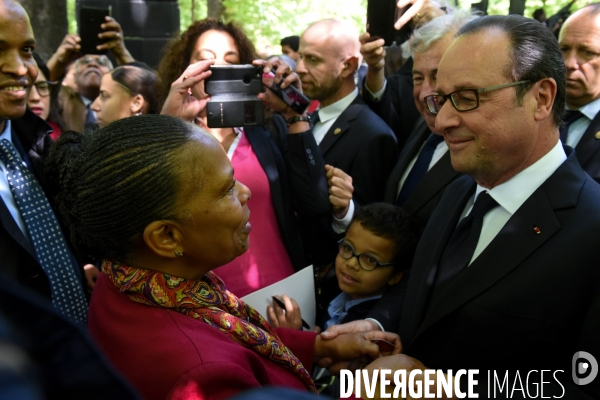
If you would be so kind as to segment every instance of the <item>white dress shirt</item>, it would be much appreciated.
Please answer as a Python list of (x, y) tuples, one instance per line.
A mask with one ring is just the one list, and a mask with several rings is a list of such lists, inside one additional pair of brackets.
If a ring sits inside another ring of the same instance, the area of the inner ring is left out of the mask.
[(600, 98), (587, 104), (578, 110), (584, 115), (582, 117), (572, 123), (569, 127), (568, 133), (565, 145), (566, 144), (574, 148), (576, 147), (587, 129), (594, 118), (600, 111)]
[[(477, 185), (476, 192), (468, 202), (462, 214), (461, 219), (470, 213), (477, 195), (482, 192), (487, 190), (492, 198), (498, 202), (499, 206), (491, 210), (485, 215), (479, 240), (469, 265), (483, 252), (512, 216), (521, 206), (560, 166), (567, 158), (559, 139), (556, 145), (545, 155), (539, 160), (504, 183), (489, 190)], [(382, 331), (382, 326), (376, 319), (366, 318), (378, 324)]]
[(346, 110), (359, 94), (358, 90), (356, 87), (352, 93), (332, 104), (318, 109), (319, 121), (313, 128), (313, 134), (317, 144), (320, 144), (326, 134), (340, 115)]
[[(0, 196), (11, 215), (25, 236), (25, 237), (29, 239), (28, 231), (12, 194), (6, 174), (6, 168), (4, 163), (0, 159)], [(0, 139), (6, 139), (13, 145), (11, 133), (11, 120), (5, 120), (5, 129), (0, 135)], [(22, 162), (25, 167), (27, 168), (26, 164)]]
[(559, 167), (567, 158), (560, 141), (545, 155), (536, 162), (507, 181), (489, 190), (478, 185), (475, 194), (467, 203), (461, 219), (470, 213), (473, 206), (475, 197), (480, 193), (487, 190), (491, 197), (500, 205), (485, 215), (479, 240), (470, 263), (474, 261), (485, 249), (500, 231), (511, 217), (521, 206)]

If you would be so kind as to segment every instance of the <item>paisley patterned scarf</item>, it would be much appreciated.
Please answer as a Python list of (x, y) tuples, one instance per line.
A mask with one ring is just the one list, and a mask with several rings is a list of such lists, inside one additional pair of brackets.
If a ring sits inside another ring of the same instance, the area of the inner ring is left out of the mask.
[(295, 355), (284, 345), (266, 320), (252, 307), (246, 304), (226, 289), (223, 281), (212, 272), (208, 272), (201, 280), (195, 281), (175, 277), (159, 272), (134, 268), (104, 259), (102, 270), (120, 292), (125, 294), (135, 302), (152, 306), (169, 308), (215, 327), (241, 345), (278, 364), (287, 369), (299, 377), (309, 390), (316, 392), (316, 388), (310, 374)]

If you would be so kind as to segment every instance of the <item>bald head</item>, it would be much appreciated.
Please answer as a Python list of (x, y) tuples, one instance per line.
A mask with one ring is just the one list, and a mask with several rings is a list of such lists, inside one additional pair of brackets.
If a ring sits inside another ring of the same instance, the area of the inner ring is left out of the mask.
[(355, 27), (343, 21), (331, 19), (314, 22), (302, 35), (300, 39), (299, 53), (301, 58), (296, 71), (301, 77), (303, 91), (309, 98), (320, 101), (323, 107), (338, 101), (352, 92), (355, 88), (354, 75), (359, 66), (360, 50), (359, 34)]
[(600, 97), (600, 52), (600, 4), (592, 4), (577, 11), (568, 18), (562, 28), (559, 35), (559, 42), (567, 73), (566, 88), (566, 96), (567, 104), (570, 108), (577, 109), (584, 106)]
[(313, 40), (319, 40), (328, 46), (332, 53), (340, 58), (355, 57), (360, 57), (360, 49), (359, 34), (356, 28), (347, 22), (335, 19), (325, 19), (311, 24), (303, 34), (301, 38), (309, 38)]

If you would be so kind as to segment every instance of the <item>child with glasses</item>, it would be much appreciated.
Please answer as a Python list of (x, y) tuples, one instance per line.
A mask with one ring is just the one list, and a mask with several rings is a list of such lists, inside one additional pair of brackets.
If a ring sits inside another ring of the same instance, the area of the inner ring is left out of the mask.
[[(364, 319), (371, 309), (380, 299), (387, 287), (398, 284), (407, 273), (411, 265), (421, 231), (420, 225), (399, 207), (385, 203), (374, 203), (361, 208), (356, 212), (344, 238), (339, 242), (339, 251), (335, 261), (335, 273), (341, 293), (331, 301), (320, 327), (325, 330), (331, 325), (345, 323), (360, 319)], [(278, 305), (269, 306), (267, 312), (269, 320), (273, 326), (282, 326), (301, 329), (301, 311), (294, 300), (284, 295), (282, 299), (286, 307), (285, 311)]]
[[(374, 203), (363, 207), (356, 211), (344, 238), (339, 243), (339, 250), (335, 260), (335, 273), (341, 293), (331, 301), (319, 329), (326, 329), (333, 325), (364, 319), (381, 297), (387, 288), (398, 283), (405, 278), (412, 263), (413, 258), (422, 229), (420, 224), (399, 207), (386, 203)], [(281, 297), (285, 307), (285, 312), (279, 305), (268, 306), (267, 311), (269, 322), (275, 327), (281, 326), (298, 329), (302, 327), (301, 311), (294, 299), (285, 295)], [(340, 387), (335, 376), (330, 375), (326, 368), (314, 367), (313, 378), (320, 394), (339, 399)]]

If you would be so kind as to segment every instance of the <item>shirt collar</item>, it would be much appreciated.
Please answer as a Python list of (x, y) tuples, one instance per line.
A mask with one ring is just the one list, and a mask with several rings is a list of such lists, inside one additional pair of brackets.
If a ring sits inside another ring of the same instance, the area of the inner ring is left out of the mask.
[(513, 215), (517, 210), (531, 195), (537, 189), (550, 177), (567, 158), (561, 143), (560, 139), (555, 146), (545, 155), (536, 162), (507, 181), (489, 190), (477, 184), (476, 197), (483, 191), (488, 191), (491, 197), (498, 202), (498, 204)]
[[(593, 120), (596, 115), (600, 112), (600, 98), (599, 98), (578, 109), (582, 114), (590, 120)], [(569, 107), (566, 108), (569, 109)]]
[(1, 139), (5, 139), (7, 140), (12, 144), (11, 125), (11, 120), (9, 119), (8, 118), (5, 122), (5, 127), (4, 131), (0, 134), (0, 141)]
[(82, 95), (80, 95), (80, 96), (85, 107), (88, 107), (92, 102), (92, 100), (91, 100), (86, 97)]
[(355, 306), (364, 302), (372, 300), (381, 298), (383, 295), (377, 295), (369, 297), (352, 300), (351, 299), (349, 294), (343, 292), (335, 298), (330, 303), (334, 310), (340, 310), (338, 311), (348, 312), (349, 309)]
[(355, 88), (352, 93), (334, 103), (329, 105), (325, 107), (319, 108), (318, 113), (320, 122), (324, 123), (329, 120), (338, 118), (350, 105), (355, 99), (358, 95), (358, 90), (359, 89)]

